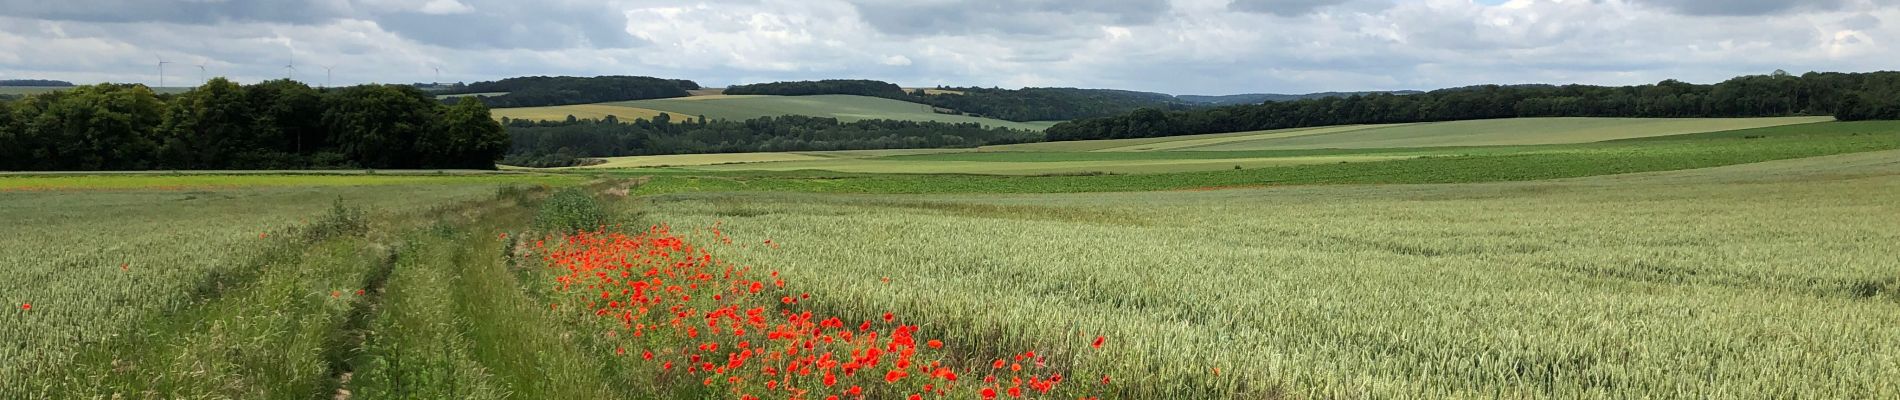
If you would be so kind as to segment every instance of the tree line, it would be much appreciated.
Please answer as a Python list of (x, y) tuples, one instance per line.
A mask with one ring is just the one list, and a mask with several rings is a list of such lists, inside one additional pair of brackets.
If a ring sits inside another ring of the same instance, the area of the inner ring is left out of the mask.
[(75, 85), (71, 82), (58, 80), (32, 79), (7, 79), (5, 80), (0, 80), (0, 86), (17, 87), (71, 87)]
[(817, 81), (780, 82), (741, 85), (733, 85), (725, 89), (723, 93), (730, 95), (769, 95), (792, 96), (821, 95), (855, 95), (899, 99), (905, 99), (908, 95), (902, 87), (893, 83), (871, 80), (821, 80)]
[(513, 120), (505, 121), (512, 144), (504, 162), (510, 166), (553, 167), (579, 165), (584, 157), (749, 152), (849, 150), (918, 148), (951, 148), (1038, 141), (1043, 136), (1037, 132), (984, 126), (979, 124), (882, 120), (840, 121), (834, 118), (799, 116), (764, 117), (742, 121), (708, 120), (703, 117), (675, 121), (671, 115), (662, 114), (654, 118), (623, 121), (611, 116), (599, 120), (570, 118), (565, 121), (541, 121)]
[(459, 86), (439, 94), (506, 93), (498, 96), (483, 96), (485, 103), (494, 108), (531, 107), (595, 103), (681, 97), (689, 96), (689, 91), (702, 88), (694, 81), (656, 78), (640, 76), (557, 77), (534, 76), (510, 78), (496, 81), (480, 82)]
[(1758, 117), (1804, 115), (1832, 115), (1841, 120), (1874, 119), (1900, 119), (1900, 72), (1846, 73), (1809, 73), (1797, 76), (1778, 71), (1774, 74), (1737, 77), (1717, 84), (1699, 85), (1669, 79), (1658, 84), (1615, 87), (1576, 85), (1473, 86), (1405, 95), (1377, 94), (1183, 110), (1143, 109), (1117, 116), (1065, 122), (1045, 130), (1046, 140), (1055, 141), (1153, 137), (1352, 124), (1400, 123), (1526, 117)]
[(0, 103), (0, 166), (0, 170), (301, 169), (334, 168), (457, 168), (490, 169), (508, 147), (507, 135), (479, 99), (466, 99), (447, 106), (416, 88), (392, 85), (369, 85), (319, 90), (291, 80), (276, 80), (243, 86), (219, 77), (183, 94), (160, 95), (140, 84), (95, 84)]

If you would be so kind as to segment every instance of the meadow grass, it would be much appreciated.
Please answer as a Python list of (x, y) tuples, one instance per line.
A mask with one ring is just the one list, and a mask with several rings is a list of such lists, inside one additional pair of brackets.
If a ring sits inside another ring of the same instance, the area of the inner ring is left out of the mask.
[[(1219, 171), (1126, 175), (1070, 176), (1012, 176), (785, 173), (705, 172), (698, 176), (689, 172), (628, 170), (609, 173), (652, 176), (652, 182), (639, 188), (640, 193), (767, 191), (857, 193), (1035, 193), (1137, 191), (1318, 184), (1447, 183), (1538, 180), (1640, 172), (1677, 170), (1900, 148), (1900, 122), (1881, 121), (1800, 125), (1756, 129), (1744, 135), (1723, 132), (1670, 136), (1671, 140), (1625, 141), (1560, 145), (1463, 148), (1447, 153), (1389, 161), (1300, 165)], [(913, 157), (967, 157), (961, 155)], [(1034, 157), (1030, 155), (1011, 155), (1006, 157)]]
[[(150, 180), (139, 189), (108, 189), (0, 191), (0, 220), (8, 221), (13, 233), (0, 238), (0, 265), (7, 265), (0, 292), (14, 312), (0, 328), (0, 380), (0, 392), (86, 397), (116, 393), (154, 397), (192, 397), (215, 394), (249, 398), (262, 392), (307, 394), (307, 389), (327, 376), (306, 374), (323, 355), (311, 347), (327, 334), (342, 310), (327, 294), (357, 281), (374, 263), (361, 261), (364, 242), (330, 243), (336, 239), (308, 237), (337, 202), (369, 210), (375, 226), (399, 226), (422, 210), (493, 194), (504, 182), (480, 175), (415, 184), (327, 185), (177, 188), (172, 176), (114, 176), (114, 180)], [(361, 177), (294, 177), (354, 182)], [(83, 176), (30, 179), (91, 179)]]
[[(652, 120), (663, 112), (656, 110), (625, 106), (600, 104), (581, 104), (575, 105), (511, 108), (497, 108), (491, 110), (491, 116), (498, 120), (505, 118), (516, 120), (543, 121), (564, 121), (570, 116), (580, 119), (604, 119), (608, 116), (613, 116), (619, 120), (631, 122), (636, 119)], [(688, 120), (686, 115), (672, 114), (670, 119), (675, 122), (683, 122)]]
[(1082, 174), (1094, 173), (1139, 174), (1229, 170), (1237, 168), (1257, 168), (1295, 165), (1382, 161), (1412, 157), (1403, 155), (1334, 155), (1330, 156), (1305, 156), (1246, 158), (1163, 158), (1112, 160), (1058, 161), (1039, 160), (1022, 162), (988, 161), (858, 159), (779, 161), (759, 163), (694, 166), (686, 169), (717, 171), (772, 171), (817, 170), (853, 173), (882, 174), (960, 174), (1015, 175)]
[(0, 174), (0, 193), (9, 192), (89, 190), (200, 190), (287, 187), (382, 186), (399, 185), (457, 185), (480, 184), (573, 183), (580, 179), (574, 176), (490, 173), (439, 173), (429, 172), (393, 173), (386, 171), (373, 174), (336, 174), (332, 173), (288, 174), (273, 172), (234, 174), (200, 173), (127, 173), (19, 174)]
[(880, 149), (876, 150), (852, 150), (830, 151), (726, 153), (631, 156), (599, 158), (603, 163), (577, 167), (567, 169), (609, 169), (663, 167), (684, 167), (727, 164), (760, 163), (786, 161), (807, 161), (849, 159), (968, 152), (970, 149)]
[(662, 111), (689, 117), (705, 116), (712, 119), (743, 120), (769, 116), (796, 115), (837, 118), (842, 121), (877, 119), (944, 122), (951, 123), (977, 123), (987, 126), (1039, 131), (1053, 124), (1043, 123), (1021, 123), (995, 119), (935, 113), (930, 106), (896, 100), (862, 96), (840, 95), (790, 96), (736, 96), (716, 95), (606, 103), (610, 105), (627, 106)]
[(721, 256), (750, 265), (770, 266), (833, 309), (934, 316), (923, 334), (1003, 349), (1036, 348), (1067, 355), (1079, 339), (1100, 333), (1110, 338), (1103, 359), (1128, 398), (1878, 398), (1900, 396), (1900, 285), (1894, 279), (1900, 219), (1868, 217), (1900, 213), (1900, 164), (1891, 150), (1693, 170), (1547, 181), (1465, 184), (1316, 186), (1195, 192), (889, 196), (741, 193), (677, 194), (645, 198), (643, 220), (682, 226), (719, 226), (741, 244), (770, 240), (784, 247), (738, 246), (721, 249)]
[(1774, 118), (1520, 118), (1408, 124), (1294, 136), (1272, 137), (1191, 147), (1184, 149), (1221, 151), (1332, 148), (1384, 148), (1564, 144), (1735, 130), (1832, 121), (1832, 117), (1778, 117)]

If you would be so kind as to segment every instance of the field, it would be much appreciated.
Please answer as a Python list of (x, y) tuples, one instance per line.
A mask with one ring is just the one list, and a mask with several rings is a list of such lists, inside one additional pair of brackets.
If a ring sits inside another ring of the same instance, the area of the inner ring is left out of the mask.
[[(947, 150), (938, 153), (819, 159), (800, 154), (734, 154), (691, 156), (708, 163), (662, 163), (642, 156), (621, 161), (649, 160), (644, 165), (669, 165), (686, 171), (649, 171), (674, 175), (723, 172), (724, 180), (697, 180), (693, 185), (712, 184), (713, 190), (781, 190), (780, 185), (814, 184), (809, 190), (929, 191), (1076, 191), (1149, 190), (1323, 182), (1349, 178), (1361, 183), (1453, 182), (1495, 180), (1516, 174), (1520, 180), (1714, 166), (1786, 158), (1894, 148), (1900, 126), (1884, 122), (1852, 123), (1826, 122), (1684, 134), (1656, 135), (1599, 129), (1584, 137), (1606, 141), (1562, 144), (1441, 147), (1253, 150), (1214, 151), (1205, 149), (1266, 141), (1300, 139), (1399, 129), (1409, 132), (1450, 132), (1443, 136), (1470, 137), (1463, 131), (1416, 125), (1315, 128), (1192, 137), (1169, 140), (1119, 140), (1064, 142), (982, 148), (974, 152)], [(831, 173), (845, 179), (807, 180), (762, 179), (770, 186), (749, 185), (745, 173), (767, 176), (784, 171)], [(911, 177), (890, 174), (1068, 175), (997, 181), (979, 178)], [(1670, 120), (1651, 122), (1606, 121), (1611, 124), (1674, 128), (1670, 132), (1696, 129)], [(1775, 125), (1786, 121), (1761, 120), (1705, 121), (1702, 127)], [(1519, 123), (1492, 122), (1495, 131)], [(1537, 167), (1538, 163), (1572, 163), (1576, 165)], [(666, 177), (658, 188), (683, 181)], [(1577, 123), (1569, 126), (1600, 126), (1605, 124)], [(888, 187), (869, 189), (859, 184)], [(641, 165), (625, 163), (605, 167)]]
[[(562, 121), (571, 116), (581, 119), (603, 119), (611, 115), (622, 121), (631, 121), (637, 119), (651, 120), (663, 112), (659, 111), (634, 107), (598, 104), (510, 108), (491, 109), (491, 115), (498, 120), (504, 118), (519, 120), (546, 121)], [(683, 122), (686, 116), (674, 114), (674, 121)]]
[(895, 149), (891, 150), (858, 150), (836, 151), (735, 153), (669, 155), (615, 157), (604, 158), (602, 163), (572, 169), (600, 169), (702, 166), (730, 164), (763, 163), (786, 161), (818, 161), (884, 157), (889, 156), (931, 154), (963, 151), (954, 149)]
[(1743, 397), (1858, 398), (1900, 395), (1900, 302), (1892, 273), (1900, 264), (1892, 255), (1900, 227), (1892, 218), (1866, 218), (1900, 212), (1900, 153), (1889, 151), (1681, 172), (1524, 183), (1420, 185), (1358, 185), (1217, 191), (1066, 195), (856, 196), (737, 194), (671, 195), (653, 199), (644, 218), (684, 226), (718, 225), (749, 243), (772, 238), (782, 249), (741, 248), (726, 254), (746, 264), (773, 266), (837, 308), (938, 316), (945, 337), (1007, 347), (1058, 347), (1081, 331), (1112, 337), (1112, 374), (1154, 385), (1134, 388), (1135, 397), (1575, 398), (1584, 397), (1738, 398)]
[(982, 148), (619, 157), (589, 168), (490, 174), (378, 171), (373, 174), (0, 174), (0, 218), (18, 226), (0, 241), (0, 302), (0, 393), (27, 398), (647, 398), (1112, 398), (1900, 398), (1900, 258), (1900, 197), (1900, 122), (1765, 120), (1515, 121), (1343, 127)]
[(926, 105), (873, 97), (841, 95), (797, 96), (754, 96), (709, 95), (680, 98), (644, 100), (612, 103), (607, 104), (655, 110), (691, 117), (703, 115), (712, 119), (743, 120), (767, 116), (800, 115), (837, 118), (843, 121), (854, 121), (868, 119), (882, 119), (960, 123), (979, 123), (985, 125), (1038, 131), (1054, 124), (1046, 122), (1021, 123), (1001, 120), (935, 113)]
[[(492, 196), (503, 184), (530, 182), (520, 177), (233, 176), (38, 176), (0, 178), (0, 218), (8, 221), (13, 233), (0, 238), (0, 262), (9, 278), (0, 281), (0, 297), (22, 309), (0, 327), (0, 356), (0, 392), (28, 397), (117, 391), (132, 392), (131, 388), (90, 374), (118, 369), (132, 379), (185, 379), (197, 385), (235, 385), (244, 390), (285, 390), (247, 385), (308, 367), (320, 372), (270, 383), (325, 381), (321, 351), (297, 347), (334, 333), (315, 322), (340, 320), (349, 304), (325, 301), (331, 291), (360, 286), (366, 272), (356, 253), (369, 251), (362, 239), (331, 239), (348, 225), (367, 224), (382, 230), (411, 223), (422, 211), (462, 201)], [(184, 315), (251, 304), (235, 300), (256, 290), (270, 302), (291, 301), (305, 308), (223, 310), (255, 317), (244, 325), (205, 326), (192, 324), (237, 321), (176, 319)], [(265, 369), (198, 371), (200, 378), (188, 379), (182, 373), (214, 360), (182, 357), (219, 357), (202, 346), (266, 346), (243, 354)], [(365, 213), (352, 219), (331, 210), (338, 203)], [(540, 176), (531, 181), (557, 183), (574, 179)], [(176, 337), (147, 338), (173, 329), (181, 330)], [(167, 348), (125, 350), (140, 345), (168, 344)], [(268, 287), (253, 287), (263, 281), (278, 282)], [(239, 373), (260, 373), (246, 379)]]

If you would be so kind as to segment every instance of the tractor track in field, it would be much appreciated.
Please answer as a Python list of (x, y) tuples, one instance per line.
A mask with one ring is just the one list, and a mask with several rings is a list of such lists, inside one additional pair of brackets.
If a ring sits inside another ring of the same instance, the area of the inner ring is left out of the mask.
[(400, 243), (394, 246), (385, 247), (377, 268), (366, 277), (362, 287), (363, 295), (358, 297), (351, 307), (344, 322), (326, 342), (328, 371), (331, 384), (330, 398), (336, 400), (348, 400), (354, 396), (348, 388), (355, 369), (351, 361), (359, 355), (370, 334), (369, 325), (380, 308), (385, 288), (405, 244)]

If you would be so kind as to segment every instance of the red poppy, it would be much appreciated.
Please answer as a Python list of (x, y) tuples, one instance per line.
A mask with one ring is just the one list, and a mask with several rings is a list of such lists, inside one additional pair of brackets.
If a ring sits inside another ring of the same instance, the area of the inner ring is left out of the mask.
[(942, 341), (936, 339), (932, 339), (927, 342), (927, 344), (930, 348), (937, 349), (942, 347), (943, 345)]
[(31, 303), (24, 303), (21, 305), (21, 309), (30, 311), (32, 307)]
[(894, 319), (894, 315), (893, 313), (887, 312), (882, 317), (884, 321), (889, 322), (893, 321)]
[(1020, 387), (1011, 387), (1007, 389), (1007, 394), (1011, 397), (1021, 397), (1022, 393)]
[(898, 369), (900, 370), (892, 370), (888, 372), (884, 379), (885, 379), (887, 383), (894, 383), (909, 375), (904, 370)]
[(984, 399), (996, 399), (997, 394), (994, 388), (985, 388), (980, 391), (980, 396)]
[(1099, 336), (1092, 342), (1091, 346), (1098, 349), (1104, 345), (1106, 338), (1103, 336)]

